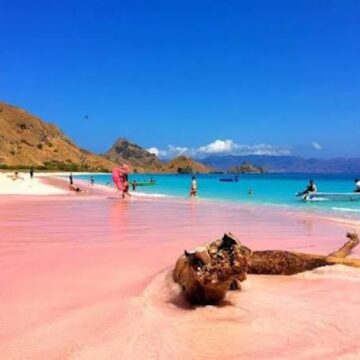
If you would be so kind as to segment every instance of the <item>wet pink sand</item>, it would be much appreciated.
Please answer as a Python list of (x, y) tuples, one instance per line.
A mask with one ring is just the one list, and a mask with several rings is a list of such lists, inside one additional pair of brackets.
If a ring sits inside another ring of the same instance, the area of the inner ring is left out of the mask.
[[(228, 204), (175, 201), (153, 201), (138, 199), (126, 202), (104, 196), (84, 197), (66, 197), (28, 198), (4, 197), (0, 199), (0, 359), (239, 359), (337, 359), (348, 360), (360, 358), (360, 270), (340, 266), (328, 267), (290, 277), (250, 276), (241, 292), (231, 292), (220, 307), (189, 308), (169, 276), (169, 270), (183, 250), (217, 238), (225, 231), (231, 231), (253, 249), (276, 248), (325, 253), (335, 249), (343, 243), (345, 232), (354, 229), (355, 225), (327, 220), (308, 213), (293, 213), (269, 207), (249, 207)], [(353, 256), (360, 257), (360, 253), (357, 249)]]

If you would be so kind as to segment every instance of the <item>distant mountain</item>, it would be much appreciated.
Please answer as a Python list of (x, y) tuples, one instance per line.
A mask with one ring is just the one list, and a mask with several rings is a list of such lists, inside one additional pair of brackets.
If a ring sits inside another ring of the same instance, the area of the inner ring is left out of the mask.
[(176, 173), (184, 173), (182, 174), (191, 173), (207, 173), (213, 170), (212, 169), (212, 168), (192, 159), (184, 156), (178, 156), (163, 166), (163, 172)]
[(48, 123), (20, 108), (12, 106), (8, 104), (0, 102), (0, 168), (25, 167), (33, 167), (52, 170), (77, 171), (103, 171), (110, 170), (114, 165), (111, 161), (82, 149), (77, 146), (59, 129), (54, 125)]
[(265, 171), (270, 172), (276, 172), (280, 173), (284, 172), (295, 173), (360, 173), (360, 158), (352, 158), (348, 159), (344, 158), (326, 159), (322, 159), (312, 158), (308, 159), (295, 156), (277, 156), (255, 155), (240, 156), (232, 155), (228, 155), (224, 156), (213, 156), (200, 160), (206, 165), (214, 167), (215, 169), (224, 171), (231, 167), (239, 166), (244, 163), (249, 163), (264, 168)]
[(107, 159), (118, 164), (127, 163), (131, 164), (135, 171), (140, 172), (148, 171), (153, 172), (160, 172), (162, 168), (163, 164), (157, 157), (157, 156), (151, 153), (137, 145), (130, 142), (123, 138), (119, 138), (113, 145), (105, 155)]

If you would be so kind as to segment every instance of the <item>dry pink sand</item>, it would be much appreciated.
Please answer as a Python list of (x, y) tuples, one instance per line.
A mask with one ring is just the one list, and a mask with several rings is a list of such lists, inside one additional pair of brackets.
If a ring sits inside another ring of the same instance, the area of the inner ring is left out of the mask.
[[(338, 266), (325, 268), (291, 277), (250, 276), (242, 292), (231, 292), (220, 307), (189, 308), (169, 276), (169, 270), (183, 250), (219, 237), (226, 230), (238, 235), (242, 241), (254, 249), (276, 248), (325, 253), (338, 247), (344, 240), (345, 231), (353, 230), (352, 225), (332, 222), (310, 214), (288, 213), (284, 210), (262, 207), (243, 207), (229, 204), (173, 201), (151, 201), (138, 199), (126, 202), (104, 197), (58, 197), (36, 198), (2, 197), (0, 203), (0, 359), (223, 359), (338, 359), (347, 360), (360, 358), (360, 270)], [(353, 256), (360, 256), (358, 249)]]

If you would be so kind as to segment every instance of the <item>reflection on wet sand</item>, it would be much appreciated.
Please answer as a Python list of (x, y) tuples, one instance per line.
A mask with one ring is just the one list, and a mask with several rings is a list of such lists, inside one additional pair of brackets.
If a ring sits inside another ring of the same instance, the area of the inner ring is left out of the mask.
[(0, 316), (0, 352), (3, 359), (148, 359), (219, 359), (336, 359), (343, 355), (352, 360), (357, 352), (360, 329), (354, 319), (360, 299), (358, 274), (339, 268), (301, 277), (275, 278), (252, 276), (245, 282), (243, 291), (227, 295), (225, 306), (193, 309), (188, 307), (181, 296), (179, 288), (170, 280), (168, 274), (175, 261), (184, 250), (220, 237), (226, 231), (231, 231), (253, 249), (290, 249), (324, 253), (331, 251), (342, 243), (345, 231), (352, 230), (348, 224), (335, 223), (314, 216), (312, 221), (301, 221), (302, 215), (287, 213), (277, 209), (202, 202), (134, 200), (126, 202), (108, 198), (59, 199), (18, 201), (0, 200), (0, 300), (2, 310)]

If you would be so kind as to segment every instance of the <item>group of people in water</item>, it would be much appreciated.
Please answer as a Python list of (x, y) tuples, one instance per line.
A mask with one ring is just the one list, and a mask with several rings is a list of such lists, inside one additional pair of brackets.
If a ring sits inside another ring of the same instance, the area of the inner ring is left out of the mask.
[[(114, 181), (118, 188), (121, 191), (123, 200), (126, 197), (131, 197), (131, 194), (129, 192), (130, 185), (132, 186), (132, 190), (135, 191), (138, 183), (137, 184), (136, 180), (129, 182), (129, 180), (127, 168), (123, 169), (123, 170), (117, 173), (119, 180), (118, 184), (114, 179)], [(299, 196), (305, 196), (311, 193), (316, 193), (318, 190), (317, 186), (314, 180), (310, 179), (308, 184), (304, 191), (297, 194)], [(197, 197), (198, 191), (198, 186), (196, 177), (192, 175), (189, 197), (193, 198)], [(78, 186), (74, 185), (72, 172), (69, 177), (69, 189), (73, 191), (78, 192), (82, 191)], [(357, 177), (355, 180), (354, 178), (355, 186), (354, 192), (360, 192), (360, 181)], [(91, 185), (94, 185), (94, 179), (91, 175), (90, 180)], [(249, 188), (248, 194), (251, 195), (253, 194), (253, 190)], [(152, 177), (148, 182), (156, 182)], [(31, 170), (30, 173), (31, 179), (33, 176), (33, 170)], [(14, 175), (14, 177), (18, 177), (17, 172)]]

